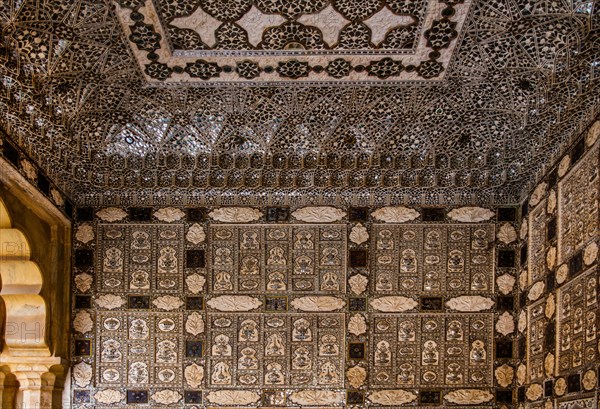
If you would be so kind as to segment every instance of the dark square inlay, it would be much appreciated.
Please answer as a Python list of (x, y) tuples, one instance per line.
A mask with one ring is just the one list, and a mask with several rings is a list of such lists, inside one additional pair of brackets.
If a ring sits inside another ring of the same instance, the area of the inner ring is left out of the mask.
[(148, 391), (146, 390), (127, 390), (127, 403), (140, 404), (144, 403), (148, 403)]
[(548, 352), (553, 352), (555, 348), (556, 344), (556, 334), (555, 325), (547, 325), (545, 329), (544, 338), (544, 347), (547, 353)]
[(76, 212), (77, 216), (77, 220), (81, 222), (88, 222), (93, 221), (94, 217), (94, 208), (90, 207), (79, 207), (81, 208), (77, 208)]
[(93, 266), (93, 262), (94, 254), (92, 250), (78, 249), (75, 252), (75, 257), (74, 264), (75, 262), (75, 267), (80, 268), (87, 268)]
[(287, 207), (267, 207), (266, 210), (266, 220), (269, 221), (287, 221), (289, 217), (289, 208)]
[(519, 338), (517, 343), (518, 349), (518, 354), (519, 358), (524, 359), (526, 356), (527, 349), (526, 338), (524, 337), (520, 337), (522, 338)]
[(438, 221), (443, 221), (445, 218), (445, 208), (423, 208), (422, 211), (422, 220), (425, 221), (433, 222)]
[(515, 265), (515, 252), (512, 250), (499, 250), (498, 255), (498, 267), (504, 267), (508, 268), (516, 266)]
[(420, 391), (419, 403), (421, 404), (434, 405), (439, 405), (441, 402), (441, 392), (439, 391), (434, 391), (430, 390), (428, 391), (422, 391), (424, 390)]
[(349, 220), (352, 222), (362, 222), (367, 221), (368, 217), (368, 208), (366, 207), (350, 207), (349, 210)]
[(521, 292), (519, 296), (519, 306), (520, 308), (524, 308), (526, 306), (527, 300), (527, 293), (524, 291), (525, 292)]
[(551, 397), (553, 394), (554, 383), (552, 380), (548, 380), (544, 382), (544, 396), (547, 397)]
[(143, 296), (131, 295), (129, 296), (128, 297), (128, 308), (131, 309), (149, 309), (150, 307), (150, 297), (148, 296)]
[(567, 378), (567, 391), (568, 393), (572, 393), (581, 391), (581, 375), (579, 374), (572, 374), (574, 375), (569, 375)]
[(513, 311), (514, 309), (514, 297), (512, 296), (499, 296), (497, 299), (497, 307), (499, 311)]
[(569, 273), (571, 276), (575, 276), (581, 272), (583, 268), (583, 254), (581, 251), (570, 259), (568, 263)]
[(77, 403), (89, 403), (91, 402), (91, 398), (90, 391), (86, 390), (75, 390), (74, 393), (74, 402)]
[(19, 167), (19, 152), (12, 144), (4, 142), (3, 151), (4, 157), (16, 167)]
[(526, 217), (528, 213), (529, 210), (528, 205), (528, 201), (525, 201), (521, 206), (521, 217)]
[(133, 207), (128, 209), (129, 217), (131, 221), (136, 221), (134, 222), (143, 221), (151, 221), (152, 219), (152, 208), (148, 207)]
[(582, 138), (573, 148), (571, 152), (571, 160), (572, 164), (574, 164), (582, 157), (585, 152), (585, 139)]
[(556, 238), (557, 221), (556, 217), (554, 217), (548, 221), (547, 228), (547, 241), (551, 241)]
[(187, 340), (186, 343), (186, 357), (197, 358), (198, 358), (202, 357), (203, 353), (203, 341), (195, 341)]
[(279, 311), (287, 311), (287, 297), (266, 297), (265, 302), (265, 310), (268, 311), (274, 312)]
[(496, 392), (496, 402), (499, 403), (512, 403), (512, 390), (503, 390), (497, 389)]
[(548, 183), (549, 187), (552, 187), (556, 185), (558, 178), (558, 171), (556, 168), (551, 172), (549, 173), (548, 178)]
[(64, 205), (64, 211), (67, 216), (72, 219), (73, 215), (73, 205), (71, 201), (67, 200), (65, 200)]
[(348, 404), (352, 404), (363, 405), (364, 403), (364, 393), (361, 391), (348, 391), (347, 394), (347, 402)]
[(520, 261), (521, 265), (525, 265), (527, 263), (527, 259), (528, 253), (527, 247), (526, 245), (522, 247), (520, 251)]
[(205, 254), (204, 250), (186, 250), (186, 268), (205, 268)]
[(546, 290), (549, 292), (553, 291), (555, 288), (556, 274), (554, 271), (550, 271), (552, 272), (547, 273), (546, 280)]
[(37, 185), (38, 189), (43, 193), (47, 195), (50, 193), (50, 183), (48, 179), (42, 174), (38, 172)]
[(204, 219), (204, 209), (202, 208), (187, 208), (186, 210), (187, 216), (187, 220), (190, 222), (202, 222)]
[(351, 267), (367, 267), (368, 261), (368, 254), (366, 250), (350, 250), (349, 260), (350, 266)]
[(365, 311), (366, 309), (367, 301), (366, 303), (366, 298), (349, 298), (349, 311)]
[(503, 222), (508, 222), (515, 221), (516, 219), (517, 213), (517, 209), (513, 207), (499, 207), (497, 213), (498, 221)]
[(526, 397), (525, 391), (525, 387), (523, 386), (522, 386), (518, 388), (517, 393), (517, 398), (518, 402), (524, 402)]
[(86, 309), (91, 308), (91, 296), (85, 295), (76, 295), (75, 298), (75, 308), (78, 309)]
[(365, 343), (363, 342), (350, 342), (349, 345), (348, 355), (350, 359), (358, 359), (360, 360), (365, 359)]
[(186, 309), (189, 310), (202, 310), (203, 308), (203, 297), (201, 296), (190, 296), (186, 298)]
[(496, 358), (512, 358), (513, 356), (513, 345), (512, 341), (496, 341), (495, 350), (496, 348)]
[(443, 310), (443, 301), (442, 297), (422, 297), (421, 296), (420, 301), (421, 310), (428, 311), (436, 311)]
[(202, 403), (202, 392), (200, 391), (185, 391), (184, 394), (184, 402), (187, 404), (198, 404)]
[(75, 355), (78, 356), (91, 356), (92, 354), (92, 340), (84, 339), (77, 339), (79, 340), (75, 340)]

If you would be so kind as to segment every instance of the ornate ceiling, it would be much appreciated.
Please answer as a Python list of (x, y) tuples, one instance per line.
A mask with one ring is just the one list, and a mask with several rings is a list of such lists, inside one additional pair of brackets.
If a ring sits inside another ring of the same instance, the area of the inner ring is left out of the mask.
[(387, 196), (387, 201), (436, 203), (475, 202), (518, 202), (548, 166), (597, 115), (600, 93), (600, 19), (593, 1), (475, 0), (360, 0), (265, 1), (261, 0), (121, 0), (117, 1), (7, 0), (0, 2), (3, 42), (0, 69), (0, 124), (10, 141), (26, 152), (75, 203), (150, 203), (168, 195), (184, 203), (200, 196), (298, 194), (310, 196), (348, 194)]

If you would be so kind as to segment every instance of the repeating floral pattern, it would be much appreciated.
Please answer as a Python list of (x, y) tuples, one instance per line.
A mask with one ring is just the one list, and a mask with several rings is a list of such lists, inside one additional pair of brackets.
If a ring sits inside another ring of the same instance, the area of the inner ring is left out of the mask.
[(519, 282), (521, 303), (528, 313), (521, 312), (519, 319), (519, 357), (522, 361), (517, 370), (517, 401), (530, 407), (553, 408), (595, 407), (598, 403), (593, 391), (598, 388), (597, 380), (599, 343), (598, 332), (598, 266), (595, 251), (598, 241), (598, 197), (600, 190), (598, 175), (598, 143), (585, 143), (595, 131), (591, 128), (551, 169), (532, 192), (523, 206), (523, 212), (528, 213), (522, 224), (528, 224), (527, 247), (522, 248), (522, 260), (529, 256), (528, 271), (522, 269)]
[[(115, 203), (164, 204), (167, 191), (185, 203), (200, 204), (202, 200), (221, 200), (223, 193), (249, 188), (278, 189), (284, 196), (301, 189), (302, 197), (335, 196), (339, 189), (353, 187), (381, 200), (400, 204), (414, 196), (429, 203), (514, 203), (522, 199), (544, 164), (551, 163), (594, 118), (597, 95), (595, 67), (597, 44), (593, 1), (545, 3), (497, 0), (474, 3), (462, 33), (452, 41), (458, 44), (450, 66), (438, 64), (446, 50), (438, 40), (454, 36), (443, 23), (445, 17), (435, 18), (436, 28), (422, 26), (436, 46), (419, 65), (407, 64), (396, 56), (381, 57), (368, 64), (357, 64), (340, 55), (327, 63), (305, 66), (265, 64), (250, 56), (232, 64), (206, 65), (194, 59), (183, 65), (169, 65), (159, 57), (157, 44), (179, 41), (192, 50), (196, 35), (189, 30), (174, 36), (172, 30), (159, 37), (146, 26), (152, 23), (142, 13), (143, 1), (120, 1), (130, 19), (124, 34), (113, 11), (103, 2), (81, 2), (61, 8), (61, 2), (5, 1), (0, 13), (6, 44), (11, 52), (2, 54), (2, 128), (8, 133), (2, 150), (19, 149), (72, 201), (109, 206)], [(200, 81), (222, 79), (235, 73), (253, 84), (262, 75), (301, 80), (319, 73), (354, 82), (342, 87), (300, 88), (268, 85), (244, 89), (212, 88), (146, 87), (143, 75), (161, 80), (190, 77), (186, 69)], [(214, 37), (228, 40), (234, 50), (238, 31), (234, 23), (253, 7), (291, 22), (302, 18), (304, 10), (320, 12), (331, 2), (300, 2), (298, 6), (244, 1), (229, 1), (226, 8), (202, 1), (202, 9), (225, 26)], [(396, 74), (438, 79), (425, 87), (415, 82), (370, 89), (360, 87), (360, 79), (385, 77), (393, 81)], [(160, 2), (160, 12), (167, 21), (191, 16), (200, 2)], [(338, 14), (355, 13), (366, 19), (376, 17), (380, 6), (335, 2)], [(420, 15), (421, 2), (388, 1), (383, 7), (398, 15)], [(148, 59), (141, 70), (130, 50), (143, 54)], [(460, 2), (444, 2), (439, 9), (460, 8)], [(352, 26), (357, 39), (361, 38), (361, 28)], [(199, 193), (204, 188), (216, 189), (207, 195)], [(260, 196), (248, 196), (260, 203)]]
[[(495, 225), (517, 224), (515, 207), (494, 208), (485, 222), (458, 223), (449, 218), (450, 209), (411, 209), (412, 220), (401, 223), (371, 219), (377, 208), (326, 208), (341, 215), (330, 222), (304, 222), (291, 216), (306, 208), (242, 208), (260, 213), (257, 221), (228, 223), (208, 219), (217, 208), (166, 207), (138, 208), (78, 208), (76, 225), (93, 231), (93, 240), (75, 240), (74, 269), (73, 335), (74, 377), (73, 405), (76, 409), (133, 404), (143, 407), (159, 404), (188, 408), (221, 405), (287, 407), (313, 406), (380, 407), (405, 399), (422, 406), (449, 401), (472, 405), (485, 404), (492, 397), (507, 400), (501, 392), (511, 388), (514, 358), (502, 349), (515, 338), (516, 306), (503, 300), (516, 294), (504, 284), (501, 296), (496, 295), (496, 281), (514, 275), (519, 262), (506, 256), (518, 246), (514, 241), (508, 244), (496, 240)], [(394, 291), (389, 291), (382, 278), (385, 274)], [(361, 240), (356, 240), (356, 226), (361, 227)], [(498, 388), (495, 379), (502, 379), (503, 386)]]

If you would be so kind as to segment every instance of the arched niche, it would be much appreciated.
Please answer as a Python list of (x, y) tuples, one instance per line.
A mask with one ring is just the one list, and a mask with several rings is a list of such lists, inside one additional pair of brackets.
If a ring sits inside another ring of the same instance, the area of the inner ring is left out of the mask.
[(28, 407), (47, 408), (60, 408), (64, 380), (69, 367), (69, 335), (71, 231), (70, 221), (46, 198), (4, 160), (0, 158), (0, 309), (1, 325), (0, 332), (2, 344), (0, 355), (0, 408)]

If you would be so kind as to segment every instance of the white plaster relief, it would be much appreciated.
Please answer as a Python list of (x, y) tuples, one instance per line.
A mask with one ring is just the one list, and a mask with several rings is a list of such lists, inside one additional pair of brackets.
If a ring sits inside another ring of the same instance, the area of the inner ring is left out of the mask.
[(593, 370), (589, 370), (584, 373), (582, 380), (582, 384), (583, 388), (587, 391), (589, 391), (595, 388), (597, 381), (597, 376), (595, 371)]
[(96, 299), (96, 303), (99, 307), (104, 308), (110, 310), (119, 308), (126, 304), (126, 300), (122, 297), (111, 294), (105, 294)]
[(186, 321), (185, 328), (187, 332), (195, 336), (196, 336), (204, 332), (205, 324), (202, 315), (196, 312), (192, 312), (188, 317)]
[(94, 232), (93, 228), (90, 224), (84, 223), (86, 224), (81, 224), (78, 228), (75, 235), (75, 238), (82, 243), (86, 244), (94, 239)]
[(444, 399), (451, 403), (460, 404), (479, 404), (491, 401), (493, 399), (494, 395), (490, 392), (486, 390), (470, 389), (458, 389), (460, 390), (453, 391), (445, 395)]
[(213, 219), (221, 222), (234, 223), (245, 223), (258, 220), (262, 217), (262, 212), (256, 209), (247, 207), (223, 207), (214, 210), (208, 214)]
[(371, 307), (377, 311), (386, 312), (402, 312), (412, 310), (418, 306), (418, 302), (411, 298), (400, 296), (387, 296), (375, 299), (370, 302)]
[(504, 364), (497, 368), (494, 373), (498, 383), (501, 387), (506, 388), (511, 385), (514, 377), (514, 368), (506, 364)]
[(368, 280), (364, 275), (358, 274), (353, 276), (349, 279), (349, 283), (351, 290), (354, 294), (359, 295), (366, 291)]
[(203, 288), (206, 281), (205, 277), (199, 274), (195, 273), (190, 275), (185, 279), (185, 281), (187, 286), (190, 292), (194, 293), (192, 294), (197, 294), (201, 292)]
[(93, 276), (87, 273), (82, 273), (75, 276), (75, 285), (78, 291), (84, 293), (88, 291), (91, 287), (93, 280)]
[(413, 209), (401, 206), (390, 206), (378, 209), (371, 214), (373, 218), (384, 222), (391, 223), (403, 223), (414, 220), (419, 217), (419, 212)]
[(545, 307), (545, 314), (546, 318), (551, 319), (555, 312), (556, 308), (556, 304), (555, 299), (553, 294), (551, 294), (547, 297)]
[(571, 163), (570, 156), (566, 154), (560, 162), (558, 168), (558, 175), (559, 177), (563, 177), (568, 171)]
[(199, 388), (202, 384), (204, 377), (204, 368), (196, 363), (191, 363), (193, 364), (187, 366), (184, 371), (184, 377), (188, 386), (192, 388)]
[(503, 275), (498, 277), (496, 281), (499, 290), (502, 294), (506, 295), (512, 292), (516, 281), (515, 277), (507, 273), (503, 274)]
[(365, 381), (367, 376), (367, 372), (365, 368), (361, 366), (356, 366), (349, 368), (346, 374), (349, 384), (354, 388), (358, 388), (363, 385)]
[(518, 322), (518, 329), (520, 333), (524, 332), (527, 327), (527, 316), (524, 310), (522, 310), (519, 315)]
[(447, 301), (446, 304), (451, 309), (463, 312), (472, 312), (488, 310), (494, 305), (494, 301), (492, 299), (480, 296), (462, 296), (454, 298)]
[(479, 207), (472, 207), (468, 206), (451, 210), (448, 214), (448, 217), (456, 221), (469, 223), (486, 221), (494, 217), (495, 213), (488, 209)]
[(106, 389), (97, 392), (93, 395), (96, 401), (104, 404), (115, 404), (121, 401), (126, 396), (121, 392), (114, 389)]
[(84, 334), (92, 330), (93, 328), (93, 322), (90, 314), (86, 311), (79, 311), (76, 315), (73, 321), (73, 327), (75, 331)]
[(522, 221), (520, 229), (520, 233), (519, 235), (521, 240), (523, 240), (527, 237), (528, 233), (528, 222), (527, 218), (524, 218)]
[(536, 186), (536, 187), (531, 195), (529, 202), (529, 206), (535, 207), (545, 196), (547, 187), (547, 183), (543, 182)]
[(162, 390), (155, 393), (151, 395), (151, 399), (157, 403), (165, 405), (170, 405), (174, 404), (178, 402), (182, 399), (182, 395), (178, 392), (173, 390), (167, 390)]
[(27, 160), (23, 159), (22, 161), (21, 159), (21, 165), (22, 169), (25, 174), (25, 175), (30, 181), (34, 181), (37, 179), (38, 173), (37, 175), (37, 170), (33, 164)]
[(193, 244), (197, 245), (203, 242), (206, 238), (206, 234), (203, 227), (199, 224), (198, 223), (194, 223), (189, 229), (186, 235), (186, 240), (192, 243)]
[(369, 235), (366, 227), (365, 227), (360, 223), (359, 223), (353, 227), (349, 236), (351, 242), (352, 242), (359, 245), (365, 242), (369, 239)]
[(543, 293), (545, 289), (545, 284), (543, 281), (539, 281), (535, 283), (534, 283), (530, 289), (527, 297), (530, 301), (534, 301), (540, 298)]
[(499, 241), (505, 244), (509, 244), (513, 242), (517, 239), (517, 234), (515, 228), (509, 223), (503, 223), (500, 227), (498, 231), (497, 237)]
[(128, 215), (125, 211), (119, 208), (111, 207), (100, 210), (95, 214), (104, 221), (111, 222), (119, 221), (124, 219)]
[(167, 311), (171, 311), (177, 309), (185, 303), (178, 297), (167, 295), (165, 296), (159, 297), (152, 301), (152, 304), (158, 308)]
[(557, 199), (556, 190), (552, 189), (549, 193), (546, 206), (546, 211), (548, 214), (552, 214), (556, 208), (557, 203)]
[(239, 296), (226, 295), (213, 298), (207, 301), (207, 303), (210, 307), (219, 311), (232, 312), (237, 312), (250, 311), (256, 309), (262, 305), (262, 301), (256, 298), (248, 296)]
[(521, 363), (518, 367), (517, 370), (516, 375), (517, 373), (517, 381), (519, 385), (523, 385), (525, 383), (526, 379), (526, 377), (527, 369), (525, 365)]
[(515, 328), (514, 319), (512, 315), (508, 312), (504, 312), (504, 313), (500, 315), (496, 324), (496, 331), (502, 335), (506, 336), (514, 332)]
[(592, 147), (597, 140), (600, 133), (600, 121), (597, 121), (593, 123), (593, 124), (589, 129), (587, 134), (585, 140), (587, 147)]
[(339, 298), (331, 296), (304, 296), (306, 297), (295, 298), (291, 303), (292, 306), (297, 309), (302, 311), (313, 312), (324, 312), (333, 311), (337, 310), (341, 308), (346, 304), (345, 301)]
[(536, 383), (534, 383), (528, 387), (526, 391), (526, 395), (527, 399), (531, 401), (535, 401), (541, 398), (543, 393), (543, 389), (541, 385)]
[(350, 318), (348, 325), (348, 331), (355, 336), (359, 336), (366, 333), (367, 326), (365, 317), (362, 315), (357, 313)]
[(301, 391), (293, 392), (289, 397), (290, 401), (299, 405), (305, 405), (309, 406), (316, 405), (340, 406), (343, 401), (343, 396), (341, 392), (325, 390), (303, 390)]
[(255, 403), (260, 399), (260, 395), (254, 391), (240, 390), (220, 390), (216, 391), (212, 391), (207, 394), (206, 398), (210, 403), (222, 405), (249, 405)]
[(295, 219), (309, 223), (329, 223), (338, 221), (342, 220), (347, 213), (343, 211), (334, 207), (328, 206), (317, 206), (313, 207), (306, 207), (297, 210), (292, 213), (292, 215)]
[(170, 223), (181, 220), (186, 214), (180, 209), (175, 208), (171, 207), (166, 208), (162, 208), (154, 212), (154, 216), (159, 220), (165, 222)]
[(89, 385), (91, 381), (93, 374), (92, 366), (84, 362), (80, 362), (73, 367), (73, 375), (75, 383), (78, 387), (85, 387)]
[(583, 260), (586, 266), (588, 266), (592, 264), (597, 260), (598, 252), (598, 246), (596, 242), (592, 242), (585, 248), (583, 256)]
[(416, 400), (417, 396), (413, 392), (402, 390), (397, 389), (395, 390), (385, 390), (373, 392), (368, 395), (368, 399), (373, 403), (379, 404), (384, 406), (401, 405), (410, 403)]
[(550, 377), (554, 375), (555, 363), (555, 357), (552, 353), (548, 353), (545, 357), (544, 362), (544, 367), (545, 373), (547, 377)]

